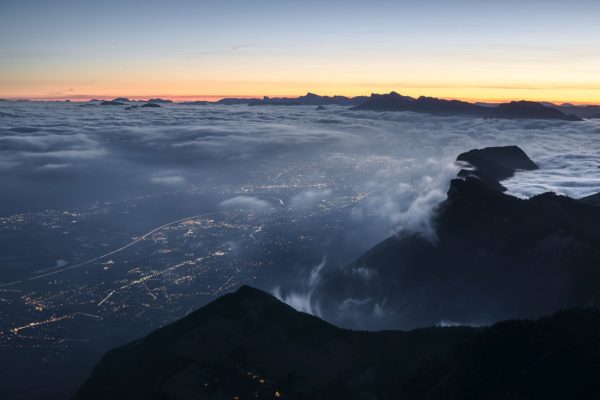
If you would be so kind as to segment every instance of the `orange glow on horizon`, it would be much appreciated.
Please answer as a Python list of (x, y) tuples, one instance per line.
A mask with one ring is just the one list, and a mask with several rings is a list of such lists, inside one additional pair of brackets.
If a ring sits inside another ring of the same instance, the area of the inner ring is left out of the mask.
[[(142, 101), (154, 98), (170, 100), (174, 102), (197, 101), (205, 101), (214, 102), (226, 98), (244, 98), (251, 99), (256, 98), (261, 99), (264, 97), (294, 98), (306, 95), (309, 91), (305, 91), (300, 93), (290, 94), (260, 94), (254, 95), (245, 93), (243, 94), (227, 94), (215, 95), (211, 94), (205, 95), (200, 94), (196, 95), (190, 94), (183, 95), (163, 94), (140, 95), (112, 94), (108, 95), (104, 94), (92, 95), (88, 94), (76, 95), (68, 95), (46, 96), (41, 95), (9, 96), (0, 97), (7, 100), (55, 101), (64, 101), (83, 102), (95, 99), (104, 100), (110, 100), (115, 98), (122, 97), (137, 101)], [(456, 100), (474, 103), (478, 102), (487, 103), (503, 103), (514, 101), (525, 100), (539, 102), (547, 102), (557, 104), (562, 104), (567, 103), (575, 105), (600, 105), (600, 98), (596, 100), (589, 99), (571, 100), (567, 97), (555, 98), (546, 98), (542, 96), (520, 97), (503, 96), (491, 97), (481, 97), (446, 95), (437, 95), (429, 91), (422, 93), (414, 93), (414, 90), (394, 90), (364, 93), (357, 93), (344, 94), (344, 91), (323, 94), (319, 92), (312, 91), (309, 92), (325, 96), (332, 96), (337, 95), (350, 97), (363, 96), (370, 96), (372, 93), (383, 94), (395, 91), (401, 94), (417, 98), (421, 96), (434, 97), (446, 100)]]

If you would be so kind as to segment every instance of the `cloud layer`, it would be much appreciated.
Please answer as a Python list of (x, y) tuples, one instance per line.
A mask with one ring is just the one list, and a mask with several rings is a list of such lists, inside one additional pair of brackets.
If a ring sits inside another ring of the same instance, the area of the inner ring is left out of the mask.
[(237, 196), (232, 198), (225, 200), (219, 203), (219, 206), (224, 209), (237, 209), (255, 211), (259, 211), (264, 212), (269, 210), (272, 206), (268, 201), (262, 200), (256, 197), (250, 196)]
[(444, 198), (448, 183), (457, 170), (452, 163), (457, 154), (468, 149), (493, 145), (518, 144), (542, 167), (539, 171), (520, 173), (504, 184), (516, 195), (529, 196), (548, 190), (579, 197), (600, 192), (600, 150), (597, 144), (600, 123), (594, 120), (572, 123), (552, 121), (510, 121), (432, 117), (420, 114), (359, 112), (333, 107), (318, 111), (311, 107), (272, 107), (220, 106), (186, 107), (174, 105), (152, 110), (126, 110), (110, 107), (79, 107), (75, 104), (6, 102), (0, 105), (3, 125), (0, 129), (0, 185), (5, 193), (0, 202), (3, 215), (40, 207), (59, 207), (126, 194), (157, 190), (168, 187), (219, 181), (228, 184), (252, 184), (253, 176), (306, 167), (306, 174), (328, 184), (294, 195), (288, 204), (293, 207), (311, 207), (332, 194), (341, 183), (364, 195), (365, 201), (355, 202), (354, 216), (387, 223), (391, 230), (405, 228), (432, 232), (427, 220), (432, 207)]
[[(318, 111), (312, 107), (183, 106), (171, 105), (149, 110), (94, 106), (86, 107), (62, 103), (0, 103), (0, 216), (35, 210), (58, 209), (155, 193), (197, 191), (210, 200), (207, 204), (195, 204), (198, 198), (190, 199), (190, 204), (164, 204), (157, 208), (160, 213), (176, 209), (221, 211), (294, 225), (306, 236), (316, 240), (321, 248), (302, 249), (303, 260), (293, 256), (278, 265), (266, 286), (295, 308), (318, 315), (326, 309), (314, 292), (324, 273), (349, 261), (343, 254), (356, 255), (399, 230), (414, 231), (434, 241), (437, 233), (431, 217), (436, 205), (446, 197), (447, 186), (458, 170), (453, 160), (463, 151), (493, 145), (520, 145), (542, 169), (518, 174), (504, 183), (515, 196), (530, 196), (549, 190), (580, 197), (600, 192), (600, 121), (565, 122), (549, 121), (522, 121), (446, 118), (407, 113), (354, 112), (337, 106)], [(340, 305), (341, 321), (363, 321), (369, 327), (397, 312), (386, 301), (349, 297)], [(354, 268), (345, 271), (367, 285), (373, 285), (378, 271), (366, 268)], [(243, 250), (272, 255), (289, 244), (280, 241), (276, 232), (274, 241), (264, 241), (261, 248)], [(333, 238), (323, 233), (326, 225), (344, 226), (344, 238)], [(260, 230), (241, 232), (251, 238), (260, 237)], [(329, 262), (318, 262), (322, 254), (327, 254)]]

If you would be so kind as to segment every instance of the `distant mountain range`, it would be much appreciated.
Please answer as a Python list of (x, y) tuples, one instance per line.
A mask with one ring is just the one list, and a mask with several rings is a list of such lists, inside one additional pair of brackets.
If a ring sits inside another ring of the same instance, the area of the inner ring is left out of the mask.
[(550, 105), (550, 107), (553, 107), (565, 113), (569, 114), (574, 115), (580, 118), (589, 119), (600, 118), (600, 106), (596, 105), (588, 105), (580, 106), (568, 104), (563, 104), (561, 105)]
[(127, 98), (123, 97), (119, 97), (111, 100), (107, 100), (93, 99), (88, 102), (93, 103), (100, 103), (103, 105), (110, 105), (106, 103), (114, 103), (111, 105), (124, 105), (127, 103), (135, 103), (158, 104), (170, 104), (174, 101), (166, 99), (154, 98), (146, 100), (131, 100)]
[(591, 399), (600, 397), (600, 312), (591, 309), (563, 311), (539, 320), (519, 320), (502, 322), (486, 328), (436, 327), (405, 332), (399, 331), (366, 332), (340, 329), (317, 318), (297, 311), (264, 292), (245, 286), (234, 293), (226, 295), (174, 323), (157, 330), (144, 338), (118, 348), (105, 355), (74, 398), (79, 400), (158, 399), (402, 399), (424, 400), (537, 399)]
[(408, 96), (403, 96), (395, 92), (387, 94), (373, 94), (369, 97), (365, 96), (350, 97), (340, 96), (320, 96), (313, 93), (308, 93), (304, 96), (292, 98), (225, 98), (215, 102), (200, 101), (180, 103), (186, 105), (205, 105), (210, 104), (233, 105), (266, 106), (322, 106), (333, 105), (350, 107), (354, 110), (393, 111), (406, 111), (443, 116), (464, 116), (507, 119), (553, 119), (569, 121), (578, 121), (584, 118), (600, 118), (600, 106), (577, 106), (568, 104), (562, 105), (524, 101), (515, 101), (507, 103), (494, 104), (482, 103), (471, 103), (455, 100), (447, 100), (430, 97), (413, 98)]
[(261, 100), (255, 100), (248, 103), (250, 105), (296, 105), (319, 106), (329, 105), (348, 106), (356, 106), (365, 102), (368, 98), (365, 96), (351, 97), (353, 98), (342, 96), (321, 96), (311, 93), (307, 93), (306, 95), (295, 98), (273, 98), (265, 97)]
[[(472, 103), (456, 100), (448, 100), (431, 97), (423, 97), (415, 98), (401, 95), (395, 92), (387, 94), (373, 94), (369, 97), (365, 96), (350, 97), (342, 96), (321, 96), (310, 92), (303, 96), (293, 97), (234, 98), (224, 98), (214, 102), (202, 100), (178, 102), (174, 104), (190, 106), (221, 105), (272, 106), (315, 106), (321, 109), (329, 105), (348, 107), (353, 110), (388, 111), (399, 111), (421, 113), (442, 116), (477, 117), (484, 118), (513, 119), (548, 119), (570, 121), (579, 121), (583, 119), (600, 118), (600, 105), (587, 105), (581, 106), (570, 104), (555, 104), (546, 102), (514, 101), (507, 103), (484, 103), (480, 102)], [(168, 99), (154, 98), (147, 100), (133, 100), (123, 97), (119, 97), (108, 101), (93, 99), (89, 103), (100, 103), (104, 105), (124, 105), (131, 102), (141, 102), (155, 104), (169, 104), (174, 102)]]
[(354, 107), (353, 110), (396, 111), (406, 111), (444, 116), (459, 116), (493, 118), (510, 119), (556, 119), (570, 121), (577, 121), (581, 119), (577, 116), (566, 114), (557, 109), (546, 106), (540, 103), (524, 101), (516, 101), (494, 105), (484, 105), (455, 100), (446, 100), (430, 97), (424, 97), (414, 98), (401, 95), (395, 92), (381, 95), (375, 93), (365, 102)]
[(520, 170), (531, 170), (538, 167), (518, 146), (508, 146), (473, 150), (459, 155), (457, 160), (464, 167), (450, 185), (447, 199), (436, 208), (434, 220), (436, 239), (431, 239), (415, 233), (400, 232), (373, 248), (353, 263), (342, 268), (326, 270), (313, 296), (313, 301), (318, 301), (323, 317), (344, 324), (342, 308), (350, 314), (349, 306), (354, 304), (354, 312), (369, 326), (398, 326), (407, 328), (430, 325), (445, 321), (460, 323), (488, 323), (505, 319), (547, 315), (561, 307), (600, 306), (600, 202), (597, 195), (578, 200), (548, 192), (528, 199), (520, 199), (506, 194), (501, 182)]
[(338, 96), (320, 96), (313, 93), (307, 93), (306, 95), (298, 97), (290, 98), (283, 97), (279, 98), (273, 98), (265, 96), (261, 99), (255, 98), (225, 98), (214, 102), (214, 104), (231, 105), (269, 106), (324, 106), (328, 105), (349, 106), (347, 107), (354, 106), (361, 104), (369, 98), (365, 96), (352, 97)]
[(211, 104), (234, 105), (267, 106), (322, 106), (333, 105), (350, 107), (354, 110), (393, 111), (406, 111), (444, 116), (464, 116), (509, 119), (555, 119), (569, 121), (577, 121), (583, 118), (600, 118), (600, 106), (576, 106), (568, 104), (562, 105), (524, 101), (515, 101), (508, 103), (493, 104), (479, 103), (471, 103), (455, 100), (447, 100), (430, 97), (413, 98), (408, 96), (403, 96), (395, 92), (387, 94), (373, 94), (369, 97), (365, 96), (350, 97), (340, 96), (320, 96), (313, 93), (308, 93), (304, 96), (292, 98), (225, 98), (213, 103), (204, 101), (181, 103), (187, 105), (202, 105)]

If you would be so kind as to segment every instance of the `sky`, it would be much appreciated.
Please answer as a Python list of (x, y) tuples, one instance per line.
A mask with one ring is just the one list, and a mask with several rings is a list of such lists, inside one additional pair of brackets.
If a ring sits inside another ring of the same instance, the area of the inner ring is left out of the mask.
[(572, 1), (504, 0), (358, 1), (268, 0), (172, 1), (1, 0), (0, 9), (0, 98), (69, 99), (126, 96), (134, 98), (163, 97), (178, 99), (302, 95), (309, 91), (325, 95), (359, 95), (394, 91), (413, 96), (425, 95), (469, 100), (500, 101), (519, 99), (600, 104), (600, 2), (584, 0)]

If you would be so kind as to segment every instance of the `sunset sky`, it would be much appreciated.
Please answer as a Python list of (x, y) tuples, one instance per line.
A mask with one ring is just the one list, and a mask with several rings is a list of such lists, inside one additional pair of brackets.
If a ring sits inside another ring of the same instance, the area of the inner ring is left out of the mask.
[(270, 0), (171, 1), (1, 0), (0, 6), (0, 94), (2, 98), (76, 99), (124, 96), (136, 97), (211, 98), (238, 96), (297, 96), (309, 91), (321, 94), (360, 95), (394, 90), (412, 96), (426, 95), (471, 100), (499, 101), (513, 99), (544, 100), (562, 102), (600, 103), (600, 1), (507, 0), (446, 1), (312, 1)]

